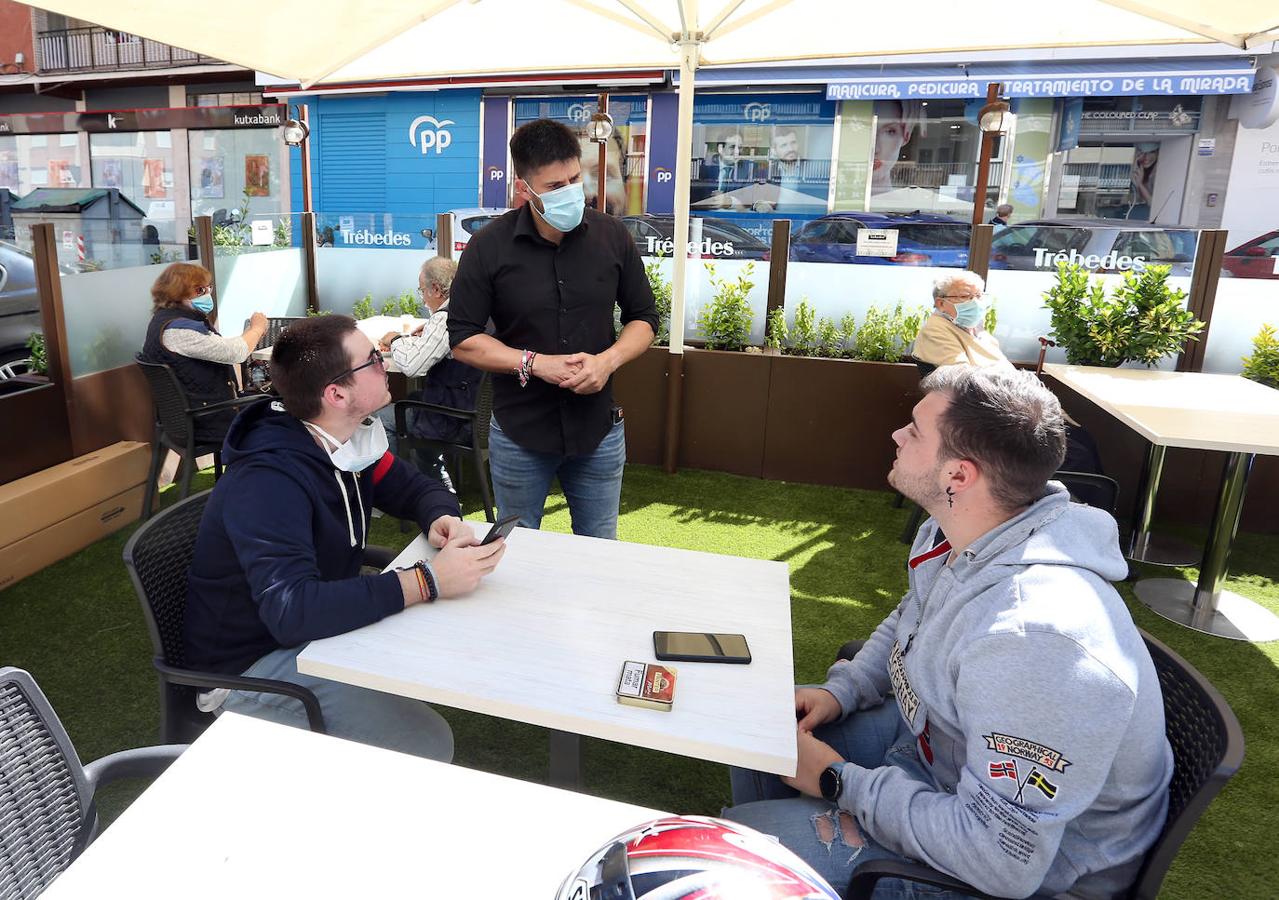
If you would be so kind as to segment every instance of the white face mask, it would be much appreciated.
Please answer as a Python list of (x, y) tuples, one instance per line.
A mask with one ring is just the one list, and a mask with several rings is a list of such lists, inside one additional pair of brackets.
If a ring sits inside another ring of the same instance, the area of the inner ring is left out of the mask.
[(360, 472), (377, 462), (388, 450), (389, 446), (383, 423), (375, 416), (362, 421), (349, 440), (342, 443), (312, 422), (304, 423), (336, 449), (328, 452), (332, 463), (337, 469), (354, 473)]

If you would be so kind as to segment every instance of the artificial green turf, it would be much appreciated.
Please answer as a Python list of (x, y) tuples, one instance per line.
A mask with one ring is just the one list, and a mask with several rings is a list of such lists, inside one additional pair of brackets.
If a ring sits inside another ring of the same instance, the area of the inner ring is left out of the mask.
[[(671, 477), (651, 467), (627, 467), (618, 535), (622, 540), (785, 561), (790, 565), (796, 680), (819, 680), (839, 644), (852, 637), (864, 637), (895, 605), (905, 585), (905, 546), (896, 541), (908, 512), (892, 508), (890, 494), (764, 481), (690, 470)], [(30, 669), (50, 697), (84, 760), (157, 740), (158, 698), (144, 621), (120, 558), (131, 527), (0, 593), (0, 663)], [(1186, 843), (1165, 882), (1163, 897), (1273, 897), (1279, 877), (1279, 854), (1270, 851), (1279, 822), (1279, 731), (1271, 712), (1279, 707), (1279, 643), (1257, 646), (1204, 636), (1164, 621), (1134, 601), (1127, 585), (1120, 586), (1138, 623), (1180, 653), (1215, 683), (1240, 717), (1248, 744), (1246, 765), (1217, 800)], [(729, 801), (728, 777), (721, 765), (586, 738), (583, 746), (585, 791), (619, 800), (681, 812), (715, 813)], [(455, 729), (458, 764), (543, 781), (547, 770), (546, 732), (540, 728), (449, 709), (440, 709)], [(1279, 541), (1269, 536), (1241, 535), (1236, 543), (1228, 586), (1279, 611)], [(371, 528), (371, 541), (398, 548), (408, 541), (395, 519), (381, 518)], [(551, 496), (543, 528), (569, 531), (568, 513), (561, 496)], [(136, 795), (140, 785), (116, 789), (106, 807), (112, 813)], [(196, 487), (212, 483), (205, 473)]]

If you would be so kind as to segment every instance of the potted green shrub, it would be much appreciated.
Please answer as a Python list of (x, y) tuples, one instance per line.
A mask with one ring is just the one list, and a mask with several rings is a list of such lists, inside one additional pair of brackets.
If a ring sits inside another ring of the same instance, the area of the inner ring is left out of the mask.
[(749, 300), (749, 295), (754, 286), (751, 277), (753, 273), (753, 263), (746, 263), (735, 279), (718, 278), (713, 265), (707, 264), (706, 268), (714, 294), (710, 302), (701, 309), (698, 315), (697, 324), (703, 335), (707, 349), (740, 351), (746, 348), (753, 322), (753, 314)]
[(1195, 339), (1205, 326), (1185, 306), (1186, 292), (1168, 286), (1169, 266), (1149, 266), (1139, 273), (1129, 271), (1108, 296), (1102, 278), (1091, 278), (1081, 265), (1061, 263), (1058, 267), (1056, 284), (1043, 295), (1051, 317), (1052, 339), (1065, 350), (1069, 364), (1114, 367), (1133, 360), (1152, 367), (1166, 356), (1180, 351), (1187, 340)]
[(1273, 388), (1279, 388), (1279, 338), (1276, 337), (1275, 328), (1269, 324), (1263, 324), (1260, 330), (1253, 340), (1253, 354), (1243, 358), (1242, 376)]

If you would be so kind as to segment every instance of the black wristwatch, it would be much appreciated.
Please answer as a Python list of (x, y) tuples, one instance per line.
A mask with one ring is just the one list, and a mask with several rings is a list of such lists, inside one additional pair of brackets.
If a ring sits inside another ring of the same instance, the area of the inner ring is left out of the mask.
[(821, 794), (824, 799), (833, 803), (838, 802), (843, 790), (843, 783), (842, 772), (847, 763), (842, 761), (826, 767), (820, 774), (818, 783)]

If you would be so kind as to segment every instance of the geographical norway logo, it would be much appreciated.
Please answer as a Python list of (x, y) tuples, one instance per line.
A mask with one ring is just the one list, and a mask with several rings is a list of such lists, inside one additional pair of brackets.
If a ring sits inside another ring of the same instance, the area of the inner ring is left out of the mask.
[(890, 655), (889, 666), (890, 680), (897, 698), (899, 707), (908, 723), (913, 723), (921, 702), (911, 686), (904, 667), (904, 660), (901, 650), (901, 644), (895, 641)]
[[(431, 116), (423, 115), (414, 119), (409, 128), (409, 137), (411, 145), (418, 149), (424, 156), (432, 147), (437, 155), (441, 154), (452, 142), (451, 132), (445, 127), (456, 123), (452, 120), (438, 120)], [(425, 125), (433, 126), (430, 128), (421, 128)]]
[[(1064, 772), (1071, 762), (1065, 759), (1060, 752), (1041, 744), (1017, 737), (996, 733), (983, 735), (989, 749), (1005, 755), (1020, 757), (1058, 772)], [(890, 674), (892, 662), (890, 657)]]

